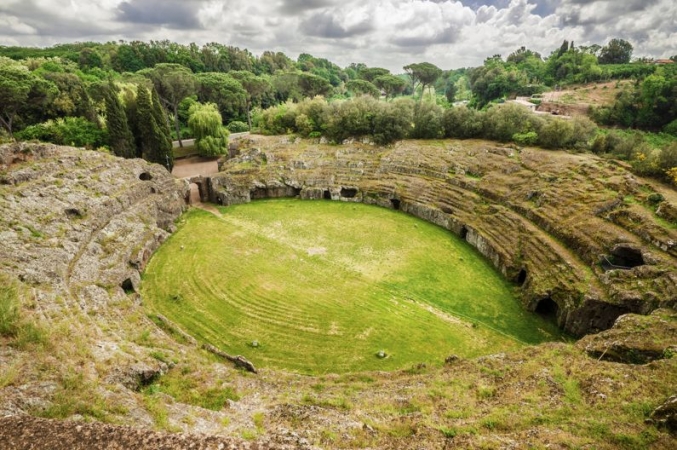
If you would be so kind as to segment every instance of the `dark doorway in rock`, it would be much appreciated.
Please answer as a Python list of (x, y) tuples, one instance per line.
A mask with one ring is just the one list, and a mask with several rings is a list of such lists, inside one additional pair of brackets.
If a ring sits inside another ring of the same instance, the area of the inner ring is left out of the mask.
[(540, 315), (549, 320), (556, 321), (559, 307), (556, 302), (549, 297), (547, 297), (539, 301), (535, 309), (535, 312)]
[(644, 265), (645, 263), (641, 252), (639, 249), (627, 246), (616, 246), (611, 253), (610, 263), (614, 266), (622, 268), (632, 268)]
[(250, 199), (253, 200), (258, 200), (265, 199), (269, 198), (269, 194), (267, 189), (265, 188), (255, 188), (250, 191)]
[(83, 218), (83, 214), (79, 209), (75, 208), (69, 208), (65, 210), (66, 215), (70, 218), (73, 219), (79, 219)]
[(521, 269), (518, 275), (517, 279), (517, 283), (521, 286), (523, 286), (526, 281), (527, 277), (527, 273), (526, 269)]
[(132, 294), (136, 292), (131, 279), (129, 278), (127, 279), (126, 279), (121, 283), (121, 287), (127, 295)]
[(300, 188), (293, 188), (293, 191), (294, 197), (300, 197), (302, 189)]
[(358, 190), (354, 188), (342, 188), (340, 192), (341, 197), (348, 198), (353, 198), (357, 196)]
[(331, 192), (328, 190), (324, 190), (323, 197), (326, 200), (330, 200), (332, 199)]
[(401, 205), (401, 201), (398, 199), (394, 199), (394, 198), (390, 200), (392, 207), (395, 210), (399, 210)]
[(143, 181), (148, 181), (152, 180), (152, 177), (150, 173), (148, 172), (144, 172), (139, 175), (139, 179)]
[(460, 237), (465, 240), (467, 239), (468, 232), (468, 228), (465, 225), (461, 228), (460, 233)]

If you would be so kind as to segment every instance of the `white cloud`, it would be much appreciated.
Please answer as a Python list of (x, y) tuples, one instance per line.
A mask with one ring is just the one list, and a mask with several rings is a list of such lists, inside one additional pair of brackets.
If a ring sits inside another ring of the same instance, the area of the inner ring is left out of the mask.
[(614, 37), (627, 38), (635, 47), (635, 55), (660, 57), (677, 54), (677, 3), (672, 0), (542, 0), (461, 1), (447, 0), (275, 0), (174, 0), (167, 2), (155, 0), (2, 0), (0, 7), (0, 44), (45, 45), (68, 41), (133, 39), (150, 40), (169, 39), (184, 43), (194, 42), (201, 44), (214, 41), (243, 48), (259, 54), (265, 50), (282, 51), (294, 58), (302, 52), (329, 59), (342, 66), (357, 61), (401, 72), (404, 65), (414, 62), (429, 61), (443, 68), (480, 65), (485, 58), (498, 53), (504, 56), (524, 45), (547, 56), (566, 39), (579, 45), (604, 44)]

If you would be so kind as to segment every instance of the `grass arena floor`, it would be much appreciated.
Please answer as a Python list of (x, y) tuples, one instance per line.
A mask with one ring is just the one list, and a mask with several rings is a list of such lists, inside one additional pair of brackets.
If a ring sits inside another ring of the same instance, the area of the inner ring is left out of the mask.
[(243, 354), (258, 367), (290, 370), (310, 374), (401, 369), (420, 363), (439, 365), (451, 354), (468, 357), (507, 351), (525, 345), (563, 338), (555, 325), (521, 308), (512, 287), (466, 242), (439, 227), (400, 212), (361, 204), (326, 201), (267, 200), (219, 209), (217, 213), (192, 208), (180, 220), (177, 232), (155, 253), (143, 276), (142, 295), (149, 314), (162, 313), (201, 342), (208, 342), (232, 354)]

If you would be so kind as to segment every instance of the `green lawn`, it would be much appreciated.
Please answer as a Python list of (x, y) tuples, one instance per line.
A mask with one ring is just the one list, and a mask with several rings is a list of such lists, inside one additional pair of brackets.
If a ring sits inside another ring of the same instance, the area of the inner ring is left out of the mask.
[[(422, 362), (440, 365), (449, 354), (468, 357), (510, 350), (523, 345), (562, 338), (555, 327), (521, 308), (510, 287), (470, 245), (442, 229), (402, 213), (367, 205), (326, 201), (273, 200), (222, 208), (220, 217), (195, 208), (184, 215), (177, 231), (155, 254), (144, 273), (142, 291), (149, 313), (163, 313), (202, 342), (209, 342), (230, 353), (244, 355), (258, 366), (281, 368), (307, 373), (344, 372), (364, 370), (391, 370)], [(389, 356), (381, 360), (375, 355), (382, 349)]]

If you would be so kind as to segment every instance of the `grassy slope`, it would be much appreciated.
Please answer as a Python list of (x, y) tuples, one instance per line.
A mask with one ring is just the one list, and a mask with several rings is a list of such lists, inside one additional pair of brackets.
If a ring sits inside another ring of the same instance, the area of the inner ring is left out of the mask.
[[(442, 229), (408, 216), (381, 208), (333, 202), (277, 201), (258, 202), (225, 209), (221, 219), (200, 209), (189, 212), (178, 232), (155, 254), (144, 276), (143, 294), (150, 309), (169, 316), (197, 338), (215, 344), (232, 353), (244, 354), (257, 364), (315, 373), (399, 368), (417, 362), (442, 362), (447, 355), (473, 356), (504, 350), (559, 337), (553, 327), (521, 309), (510, 288), (472, 248)], [(381, 361), (374, 354), (382, 349), (391, 356)], [(255, 340), (261, 344), (257, 349), (249, 345)]]

